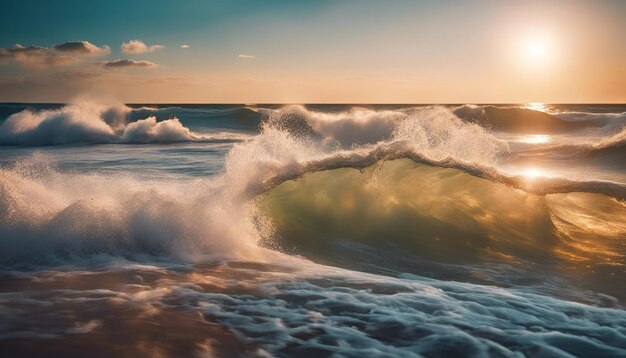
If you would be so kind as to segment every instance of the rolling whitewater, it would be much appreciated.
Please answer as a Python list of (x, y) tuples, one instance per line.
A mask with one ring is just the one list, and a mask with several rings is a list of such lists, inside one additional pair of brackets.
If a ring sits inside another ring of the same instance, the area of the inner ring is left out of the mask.
[(71, 104), (0, 104), (0, 356), (44, 355), (53, 347), (64, 356), (130, 356), (383, 356), (506, 356), (626, 356), (626, 105), (217, 105), (101, 104), (82, 101)]

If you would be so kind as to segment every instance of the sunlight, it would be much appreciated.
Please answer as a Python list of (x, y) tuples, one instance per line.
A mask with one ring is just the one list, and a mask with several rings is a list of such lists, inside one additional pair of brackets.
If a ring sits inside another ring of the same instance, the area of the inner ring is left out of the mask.
[(525, 50), (526, 54), (526, 57), (536, 62), (545, 62), (550, 55), (550, 48), (549, 43), (545, 37), (537, 37), (527, 41)]
[(539, 59), (543, 58), (546, 54), (546, 46), (544, 43), (538, 42), (533, 42), (528, 45), (528, 53), (534, 58)]
[(544, 172), (541, 170), (537, 168), (534, 168), (530, 167), (532, 168), (527, 168), (522, 171), (521, 174), (526, 177), (531, 178), (535, 178), (540, 176), (544, 176)]
[(529, 103), (524, 106), (524, 108), (533, 110), (538, 111), (544, 112), (548, 112), (549, 108), (544, 103), (536, 102), (532, 102), (534, 103)]
[(538, 72), (543, 73), (553, 67), (558, 57), (557, 44), (556, 40), (550, 32), (546, 31), (535, 31), (531, 33), (521, 34), (516, 43), (515, 57), (521, 67), (534, 72)]
[(551, 136), (549, 135), (537, 134), (533, 135), (528, 135), (522, 136), (519, 140), (520, 142), (530, 144), (543, 144), (547, 143), (551, 141)]

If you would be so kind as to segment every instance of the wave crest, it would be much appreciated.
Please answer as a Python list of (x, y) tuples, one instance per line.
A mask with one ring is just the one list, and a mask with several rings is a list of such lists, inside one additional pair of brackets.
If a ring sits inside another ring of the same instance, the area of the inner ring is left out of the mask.
[(208, 137), (193, 133), (187, 128), (182, 125), (178, 118), (174, 117), (157, 123), (156, 117), (152, 116), (136, 121), (132, 121), (135, 110), (123, 105), (101, 105), (89, 103), (67, 105), (59, 109), (43, 110), (36, 112), (27, 109), (9, 116), (0, 126), (0, 145), (56, 145), (76, 143), (140, 143), (202, 141), (210, 139)]
[[(608, 182), (580, 182), (556, 178), (535, 178), (507, 175), (496, 167), (509, 147), (480, 125), (464, 122), (446, 107), (427, 107), (377, 113), (373, 111), (361, 109), (345, 114), (329, 114), (310, 111), (300, 106), (290, 106), (273, 112), (263, 126), (260, 134), (247, 141), (235, 144), (226, 157), (225, 170), (220, 176), (190, 183), (140, 181), (132, 177), (100, 174), (84, 175), (59, 172), (46, 167), (38, 160), (19, 162), (13, 167), (0, 169), (0, 228), (6, 235), (0, 239), (2, 264), (9, 262), (31, 262), (29, 255), (33, 252), (59, 252), (53, 247), (59, 247), (66, 257), (103, 253), (120, 254), (144, 252), (185, 257), (188, 253), (236, 255), (245, 251), (238, 246), (243, 241), (253, 247), (271, 227), (251, 206), (257, 196), (287, 181), (299, 178), (308, 173), (341, 168), (366, 168), (381, 161), (405, 158), (431, 167), (455, 169), (482, 178), (538, 194), (578, 191), (600, 193), (622, 199), (626, 198), (626, 186)], [(45, 127), (60, 121), (66, 129), (75, 126), (81, 130), (57, 133), (47, 138), (75, 140), (94, 133), (117, 142), (141, 142), (171, 140), (201, 140), (176, 119), (159, 122), (153, 117), (134, 122), (126, 122), (128, 108), (101, 108), (88, 113), (71, 106), (56, 111), (22, 112), (3, 125), (2, 130), (24, 134), (24, 142), (36, 143)], [(349, 136), (371, 127), (376, 135), (355, 140)], [(340, 124), (345, 116), (352, 116), (347, 125)]]
[(251, 258), (261, 254), (255, 244), (261, 232), (259, 224), (249, 221), (254, 211), (248, 204), (234, 201), (223, 188), (219, 181), (200, 180), (180, 182), (166, 181), (149, 181), (129, 175), (63, 173), (50, 166), (45, 155), (37, 155), (10, 168), (0, 169), (0, 267), (52, 265), (98, 261), (106, 261), (113, 257), (135, 260), (158, 257), (183, 262), (191, 262), (231, 258)]

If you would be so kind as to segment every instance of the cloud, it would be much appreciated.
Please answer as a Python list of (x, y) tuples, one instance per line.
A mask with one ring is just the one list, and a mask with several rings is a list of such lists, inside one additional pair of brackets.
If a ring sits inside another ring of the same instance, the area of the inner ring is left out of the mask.
[(110, 49), (107, 45), (99, 47), (87, 41), (73, 41), (55, 45), (49, 48), (37, 46), (24, 46), (17, 44), (8, 48), (0, 48), (0, 63), (4, 63), (13, 61), (23, 66), (32, 67), (45, 67), (72, 64), (80, 61), (84, 56), (96, 56), (105, 55), (110, 53)]
[(77, 54), (90, 55), (106, 55), (110, 53), (110, 48), (107, 46), (99, 47), (87, 41), (74, 41), (52, 46), (52, 49), (60, 52)]
[(155, 45), (147, 46), (143, 41), (139, 40), (131, 40), (128, 42), (122, 42), (121, 48), (122, 52), (128, 54), (141, 54), (149, 52), (153, 52), (157, 50), (165, 48), (165, 45)]
[(180, 48), (185, 49), (191, 48), (190, 47), (190, 45), (186, 44), (182, 44), (180, 47)]
[(160, 67), (158, 64), (152, 62), (139, 60), (125, 59), (119, 59), (117, 60), (101, 62), (102, 67), (107, 69), (126, 68), (134, 67), (141, 68), (150, 68), (152, 69)]
[(257, 59), (257, 57), (253, 55), (245, 54), (240, 54), (239, 53), (238, 58), (243, 59)]

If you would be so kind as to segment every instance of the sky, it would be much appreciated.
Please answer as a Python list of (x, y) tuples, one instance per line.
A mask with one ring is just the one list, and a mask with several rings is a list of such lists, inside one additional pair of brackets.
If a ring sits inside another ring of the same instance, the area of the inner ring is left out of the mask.
[(50, 1), (8, 0), (3, 2), (0, 18), (0, 102), (68, 102), (85, 97), (105, 98), (130, 103), (591, 103), (626, 103), (626, 1), (449, 1), (350, 0), (336, 1), (202, 1), (198, 0), (106, 1)]

